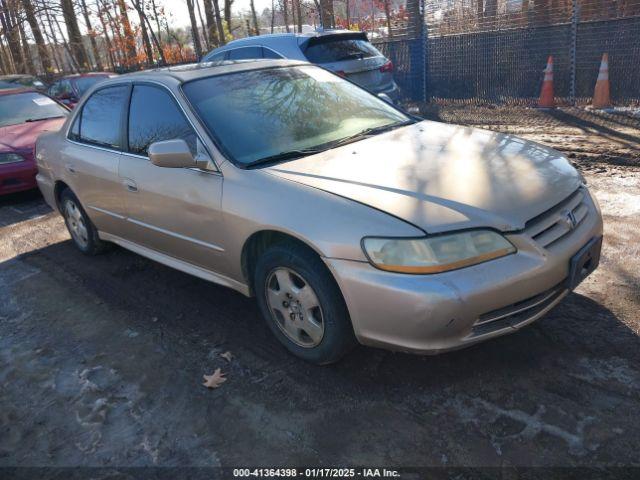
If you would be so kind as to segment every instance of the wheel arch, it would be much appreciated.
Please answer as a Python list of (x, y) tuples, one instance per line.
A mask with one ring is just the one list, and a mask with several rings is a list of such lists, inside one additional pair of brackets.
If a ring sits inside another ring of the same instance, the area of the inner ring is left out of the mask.
[(63, 191), (67, 189), (73, 192), (73, 191), (70, 186), (63, 181), (61, 180), (57, 180), (54, 184), (54, 199), (57, 207), (60, 212), (60, 202), (61, 196)]
[(318, 257), (321, 258), (322, 254), (318, 249), (307, 241), (300, 238), (289, 233), (273, 229), (265, 229), (253, 233), (246, 239), (241, 252), (241, 266), (242, 274), (249, 288), (251, 295), (253, 295), (253, 277), (257, 261), (261, 254), (267, 250), (271, 246), (281, 243), (294, 243), (299, 245)]

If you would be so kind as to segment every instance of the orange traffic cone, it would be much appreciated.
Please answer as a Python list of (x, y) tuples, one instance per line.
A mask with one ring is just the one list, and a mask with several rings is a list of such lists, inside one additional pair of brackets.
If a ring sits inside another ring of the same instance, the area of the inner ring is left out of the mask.
[(538, 107), (543, 108), (554, 108), (555, 106), (554, 90), (553, 81), (553, 57), (549, 56), (548, 60), (547, 65), (544, 71), (545, 74), (540, 96), (539, 98)]
[(610, 86), (608, 68), (608, 54), (604, 52), (602, 59), (593, 97), (592, 106), (599, 109), (607, 108), (611, 106), (610, 93)]

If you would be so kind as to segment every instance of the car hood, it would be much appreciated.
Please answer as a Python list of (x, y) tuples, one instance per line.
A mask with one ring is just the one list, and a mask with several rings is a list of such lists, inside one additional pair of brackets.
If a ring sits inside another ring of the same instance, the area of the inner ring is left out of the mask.
[(578, 188), (581, 182), (579, 174), (558, 151), (513, 136), (466, 127), (424, 121), (322, 153), (268, 168), (270, 173), (362, 203), (396, 216), (430, 233), (466, 228), (489, 227), (503, 231), (522, 230), (527, 221), (552, 207), (567, 197)]
[(38, 136), (45, 131), (55, 131), (60, 129), (66, 118), (51, 119), (0, 127), (0, 151), (10, 152), (13, 151), (24, 151), (32, 149)]

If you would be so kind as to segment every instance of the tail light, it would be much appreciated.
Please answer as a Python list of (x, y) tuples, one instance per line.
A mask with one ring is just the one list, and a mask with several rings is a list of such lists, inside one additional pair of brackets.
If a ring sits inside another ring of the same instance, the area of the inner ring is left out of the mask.
[(389, 73), (393, 72), (393, 64), (390, 60), (383, 65), (379, 69), (381, 73)]
[(338, 76), (345, 78), (346, 78), (346, 73), (344, 71), (340, 70), (335, 72)]

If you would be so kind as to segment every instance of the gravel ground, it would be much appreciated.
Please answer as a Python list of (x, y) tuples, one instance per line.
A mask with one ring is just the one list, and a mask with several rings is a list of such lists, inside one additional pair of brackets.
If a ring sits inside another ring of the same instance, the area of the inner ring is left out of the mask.
[[(427, 117), (509, 132), (550, 145), (565, 152), (583, 172), (601, 204), (605, 218), (605, 244), (600, 268), (542, 320), (518, 332), (465, 350), (434, 357), (409, 356), (361, 347), (336, 366), (314, 367), (289, 356), (270, 335), (252, 299), (173, 270), (119, 248), (92, 259), (74, 250), (60, 217), (48, 209), (36, 193), (0, 199), (0, 466), (88, 466), (92, 467), (300, 465), (325, 466), (366, 465), (402, 467), (435, 466), (503, 466), (590, 467), (640, 465), (640, 148), (640, 124), (630, 117), (571, 109), (548, 112), (520, 108), (433, 107), (423, 111)], [(202, 375), (220, 366), (229, 380), (218, 390), (201, 387)], [(220, 355), (227, 351), (234, 353), (230, 362)]]

